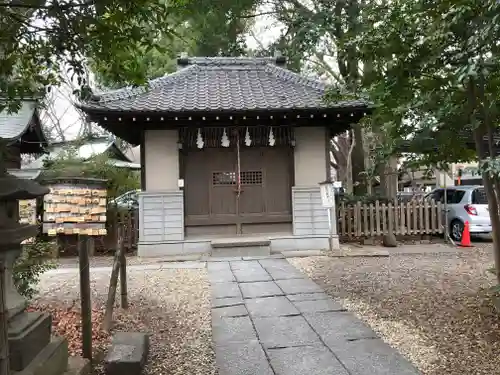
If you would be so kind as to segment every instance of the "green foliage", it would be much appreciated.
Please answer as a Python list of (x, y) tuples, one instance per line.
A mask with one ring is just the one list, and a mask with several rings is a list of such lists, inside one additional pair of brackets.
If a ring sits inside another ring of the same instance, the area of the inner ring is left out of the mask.
[(372, 99), (377, 105), (375, 116), (380, 123), (393, 123), (393, 134), (410, 142), (411, 151), (425, 151), (423, 163), (432, 164), (471, 160), (475, 156), (468, 149), (472, 131), (480, 127), (500, 123), (495, 104), (499, 100), (500, 66), (498, 42), (500, 35), (500, 3), (492, 0), (479, 1), (471, 0), (451, 1), (397, 0), (373, 3), (365, 12), (368, 26), (354, 40), (362, 56), (370, 56), (383, 74), (373, 79), (368, 89)]
[(87, 95), (90, 89), (85, 64), (87, 59), (91, 58), (97, 61), (106, 61), (108, 68), (108, 75), (115, 81), (140, 84), (146, 81), (145, 71), (131, 59), (123, 59), (122, 56), (141, 56), (146, 48), (156, 48), (157, 35), (173, 35), (170, 17), (171, 13), (179, 13), (188, 3), (183, 0), (166, 1), (162, 0), (102, 0), (98, 1), (86, 0), (53, 0), (41, 1), (19, 0), (0, 3), (0, 91), (2, 95), (0, 99), (0, 109), (6, 106), (11, 110), (17, 110), (22, 99), (41, 95), (46, 86), (60, 84), (62, 79), (60, 71), (67, 71), (80, 86), (80, 94)]
[(36, 285), (38, 284), (41, 275), (48, 270), (56, 268), (56, 264), (52, 261), (51, 256), (54, 252), (55, 243), (51, 242), (47, 242), (37, 239), (35, 242), (23, 245), (23, 248), (21, 254), (14, 264), (13, 275), (14, 283), (19, 293), (28, 299), (32, 299), (37, 293)]
[[(240, 56), (245, 54), (246, 48), (245, 33), (253, 23), (253, 19), (248, 16), (257, 4), (257, 0), (241, 0), (237, 2), (224, 0), (216, 2), (209, 0), (201, 0), (188, 3), (183, 7), (171, 12), (168, 17), (171, 28), (167, 33), (160, 32), (156, 29), (151, 29), (151, 33), (154, 37), (157, 48), (151, 48), (147, 45), (137, 46), (138, 53), (132, 53), (128, 50), (121, 51), (117, 56), (123, 63), (138, 67), (149, 80), (176, 71), (176, 60), (182, 52), (190, 56)], [(92, 58), (91, 67), (101, 85), (108, 88), (120, 87), (127, 83), (124, 79), (117, 79), (113, 66), (107, 60)]]
[(66, 151), (59, 154), (57, 158), (46, 160), (44, 167), (45, 167), (44, 177), (48, 178), (69, 177), (95, 178), (106, 180), (108, 194), (108, 198), (114, 198), (128, 191), (140, 188), (140, 177), (138, 172), (125, 168), (119, 168), (110, 164), (110, 159), (108, 155), (102, 154), (84, 162), (80, 158), (76, 157), (76, 148), (72, 147), (68, 147)]

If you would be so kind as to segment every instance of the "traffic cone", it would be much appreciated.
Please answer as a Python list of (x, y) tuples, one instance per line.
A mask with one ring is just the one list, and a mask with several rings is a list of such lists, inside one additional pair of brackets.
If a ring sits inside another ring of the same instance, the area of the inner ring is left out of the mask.
[(462, 235), (460, 246), (463, 247), (472, 247), (471, 243), (470, 234), (469, 222), (467, 221), (465, 221), (464, 225), (464, 229)]

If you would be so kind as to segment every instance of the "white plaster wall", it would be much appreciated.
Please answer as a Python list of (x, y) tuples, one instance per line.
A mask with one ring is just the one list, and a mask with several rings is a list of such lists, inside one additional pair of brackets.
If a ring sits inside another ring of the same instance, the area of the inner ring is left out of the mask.
[(322, 127), (303, 127), (294, 129), (296, 144), (294, 150), (295, 182), (295, 186), (301, 187), (312, 186), (318, 186), (318, 182), (322, 182), (327, 179), (326, 156), (326, 130)]
[(146, 130), (144, 142), (146, 191), (151, 192), (158, 191), (179, 190), (178, 184), (179, 174), (179, 163), (178, 134), (177, 130)]

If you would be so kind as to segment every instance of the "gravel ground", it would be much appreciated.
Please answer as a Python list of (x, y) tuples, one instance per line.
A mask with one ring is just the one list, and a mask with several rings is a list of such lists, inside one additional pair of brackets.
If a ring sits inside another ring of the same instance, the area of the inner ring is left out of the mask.
[[(211, 344), (210, 303), (210, 292), (205, 269), (165, 269), (128, 269), (128, 292), (130, 307), (126, 312), (115, 308), (116, 331), (138, 331), (150, 333), (151, 345), (146, 374), (195, 375), (216, 375), (215, 359)], [(37, 301), (42, 304), (47, 303), (54, 305), (54, 301), (63, 305), (72, 305), (79, 297), (79, 280), (76, 268), (74, 272), (63, 273), (49, 272), (44, 275), (39, 286), (40, 294)], [(91, 271), (91, 287), (94, 306), (101, 308), (106, 300), (109, 283), (110, 271)]]
[(340, 258), (318, 257), (289, 259), (292, 263), (325, 288), (327, 293), (342, 300), (345, 306), (377, 331), (383, 339), (397, 349), (417, 366), (423, 374), (433, 375), (460, 374), (500, 374), (500, 313), (494, 309), (490, 294), (487, 290), (493, 283), (494, 279), (487, 271), (492, 265), (491, 247), (485, 246), (481, 248), (452, 252), (414, 254), (393, 254), (389, 257)]

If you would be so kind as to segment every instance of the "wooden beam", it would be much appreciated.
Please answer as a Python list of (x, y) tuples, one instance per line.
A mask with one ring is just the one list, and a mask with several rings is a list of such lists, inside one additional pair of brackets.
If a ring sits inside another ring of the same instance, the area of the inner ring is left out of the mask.
[(145, 143), (145, 131), (141, 131), (140, 152), (140, 160), (141, 168), (140, 173), (141, 189), (142, 191), (146, 191), (146, 164)]

